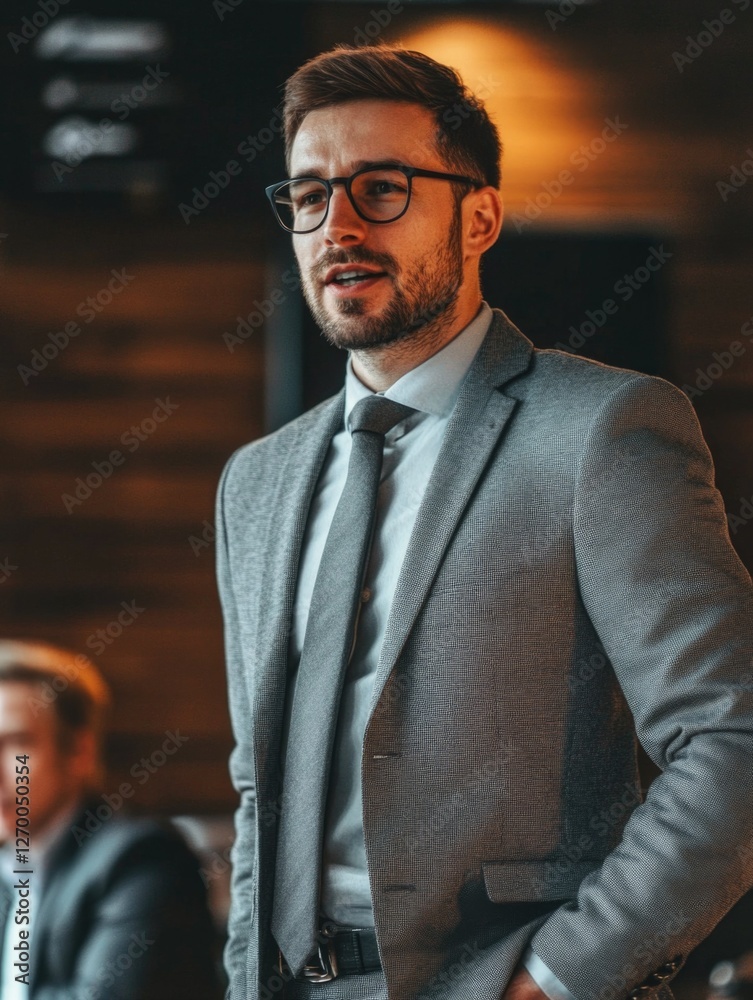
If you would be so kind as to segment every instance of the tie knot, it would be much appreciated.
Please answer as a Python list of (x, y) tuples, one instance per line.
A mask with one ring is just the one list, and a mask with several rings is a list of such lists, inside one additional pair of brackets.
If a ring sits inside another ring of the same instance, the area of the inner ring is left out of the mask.
[(401, 420), (417, 411), (416, 409), (379, 395), (373, 394), (358, 401), (353, 408), (350, 415), (350, 425), (351, 433), (358, 431), (372, 431), (383, 435)]

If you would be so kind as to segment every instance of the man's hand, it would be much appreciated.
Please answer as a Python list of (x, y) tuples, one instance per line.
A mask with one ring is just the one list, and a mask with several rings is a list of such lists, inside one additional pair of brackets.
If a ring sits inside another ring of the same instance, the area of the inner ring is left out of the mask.
[(520, 966), (514, 973), (503, 995), (502, 1000), (548, 1000), (547, 996), (537, 985), (525, 967)]

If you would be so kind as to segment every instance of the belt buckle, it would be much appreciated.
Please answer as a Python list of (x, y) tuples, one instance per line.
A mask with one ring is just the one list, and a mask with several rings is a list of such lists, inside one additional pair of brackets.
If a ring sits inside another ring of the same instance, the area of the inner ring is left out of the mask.
[(331, 981), (338, 977), (339, 971), (336, 955), (330, 942), (326, 940), (325, 944), (319, 943), (317, 951), (318, 964), (310, 963), (303, 966), (300, 973), (306, 980), (316, 983), (323, 983)]

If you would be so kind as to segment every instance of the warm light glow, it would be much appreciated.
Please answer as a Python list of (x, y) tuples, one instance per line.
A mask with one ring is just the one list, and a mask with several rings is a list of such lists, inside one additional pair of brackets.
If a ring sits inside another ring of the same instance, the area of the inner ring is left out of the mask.
[(400, 44), (417, 49), (457, 69), (470, 89), (483, 100), (501, 132), (506, 149), (504, 161), (505, 182), (514, 187), (531, 179), (556, 174), (565, 164), (572, 150), (588, 138), (589, 97), (577, 75), (566, 67), (557, 64), (551, 52), (516, 30), (472, 19), (456, 18), (401, 37)]
[[(642, 166), (650, 157), (646, 135), (640, 136), (636, 125), (606, 142), (601, 136), (609, 113), (619, 122), (619, 100), (610, 101), (609, 82), (581, 64), (573, 48), (548, 40), (545, 34), (517, 25), (508, 26), (499, 20), (457, 15), (439, 19), (393, 39), (397, 44), (420, 51), (457, 69), (470, 89), (484, 102), (500, 131), (504, 146), (502, 192), (506, 203), (508, 221), (534, 198), (550, 202), (536, 225), (593, 224), (618, 215), (629, 224), (638, 221), (642, 206), (635, 202), (643, 196), (635, 181)], [(573, 179), (560, 194), (549, 200), (546, 187), (555, 190), (561, 172), (569, 171)], [(625, 184), (626, 175), (633, 183)]]

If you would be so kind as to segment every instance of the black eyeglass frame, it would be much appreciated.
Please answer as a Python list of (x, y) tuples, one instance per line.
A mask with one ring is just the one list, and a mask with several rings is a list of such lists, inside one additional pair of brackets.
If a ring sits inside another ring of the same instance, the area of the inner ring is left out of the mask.
[[(307, 235), (314, 232), (322, 226), (327, 218), (333, 192), (333, 185), (339, 183), (344, 185), (348, 198), (357, 215), (366, 222), (377, 224), (389, 224), (401, 218), (407, 211), (410, 204), (412, 191), (412, 181), (414, 177), (422, 177), (468, 183), (476, 190), (486, 186), (484, 182), (462, 175), (435, 171), (393, 163), (377, 163), (361, 168), (348, 177), (338, 177), (327, 179), (317, 176), (300, 176), (275, 183), (265, 188), (266, 195), (270, 202), (274, 216), (281, 228), (290, 233), (300, 235)], [(353, 196), (351, 187), (354, 180), (360, 175), (382, 169), (397, 170), (406, 175), (407, 183), (406, 204), (397, 216), (388, 220), (371, 219), (359, 209)], [(317, 181), (324, 185), (327, 192), (327, 202), (325, 211), (319, 223), (311, 229), (297, 230), (289, 228), (281, 219), (274, 200), (277, 191), (294, 181)]]

